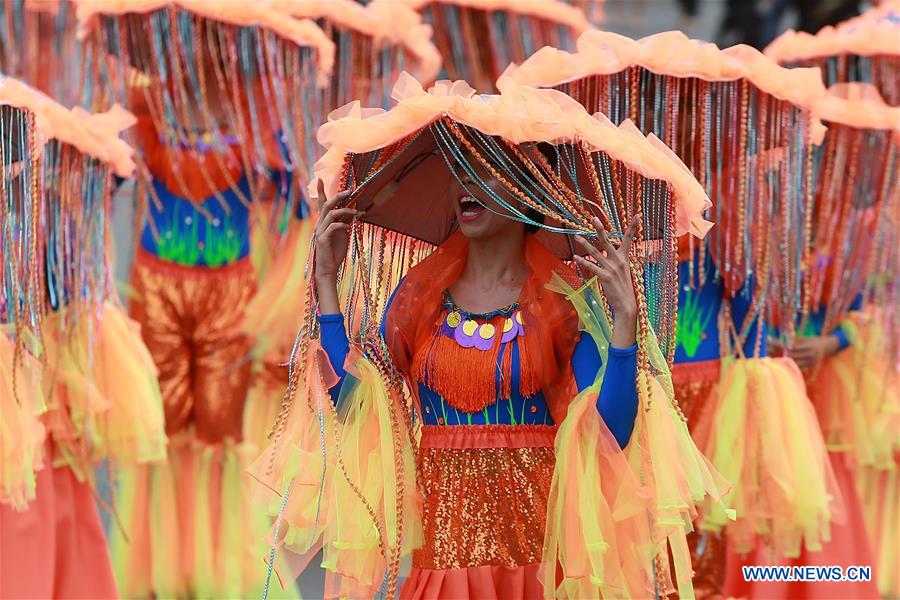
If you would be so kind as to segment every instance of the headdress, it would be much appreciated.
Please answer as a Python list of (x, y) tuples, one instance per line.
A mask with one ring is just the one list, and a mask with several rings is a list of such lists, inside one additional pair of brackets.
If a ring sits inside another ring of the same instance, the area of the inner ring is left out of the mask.
[(797, 315), (809, 308), (800, 284), (805, 263), (812, 196), (812, 144), (821, 142), (824, 129), (812, 110), (825, 91), (815, 69), (783, 69), (747, 45), (720, 50), (713, 44), (691, 40), (679, 32), (668, 32), (637, 40), (606, 32), (589, 32), (579, 38), (577, 54), (545, 48), (501, 78), (499, 85), (528, 85), (563, 90), (590, 110), (604, 113), (616, 123), (628, 117), (644, 132), (654, 132), (687, 164), (714, 202), (709, 217), (717, 224), (700, 252), (710, 251), (730, 297), (740, 292), (749, 273), (756, 277), (756, 297), (746, 322), (736, 332), (735, 347), (741, 347), (756, 318), (769, 312), (779, 315), (779, 322), (794, 323)]
[(0, 72), (20, 79), (68, 106), (79, 103), (82, 83), (81, 47), (76, 35), (75, 7), (73, 2), (56, 0), (10, 0), (0, 5)]
[(252, 200), (239, 184), (247, 176), (251, 196), (264, 197), (270, 189), (272, 170), (289, 173), (283, 189), (277, 196), (287, 200), (272, 203), (273, 222), (284, 222), (302, 200), (300, 185), (306, 183), (316, 154), (312, 136), (323, 114), (322, 91), (328, 84), (334, 64), (334, 44), (312, 20), (297, 20), (261, 2), (214, 2), (207, 0), (79, 0), (76, 13), (84, 36), (90, 80), (98, 83), (87, 95), (97, 107), (118, 100), (140, 118), (135, 130), (141, 174), (153, 173), (175, 194), (197, 202), (231, 188), (243, 204)]
[(359, 100), (369, 105), (387, 107), (390, 103), (390, 93), (393, 83), (402, 71), (406, 70), (422, 81), (431, 82), (435, 80), (441, 67), (441, 57), (431, 38), (432, 31), (419, 14), (403, 2), (382, 2), (363, 6), (352, 0), (311, 1), (307, 0), (270, 0), (270, 6), (295, 18), (314, 20), (334, 42), (336, 60), (325, 102), (326, 113), (353, 100)]
[(843, 22), (835, 26), (826, 26), (815, 34), (788, 30), (773, 41), (764, 51), (767, 56), (778, 63), (787, 66), (819, 67), (825, 83), (828, 87), (837, 83), (860, 82), (874, 85), (886, 103), (892, 106), (900, 105), (900, 83), (896, 74), (900, 71), (900, 6), (895, 2), (887, 2), (883, 6), (872, 8), (861, 16)]
[[(579, 7), (560, 0), (399, 0), (421, 13), (434, 32), (435, 42), (441, 54), (447, 77), (452, 80), (467, 80), (479, 93), (493, 92), (496, 79), (510, 62), (520, 62), (543, 46), (570, 48), (578, 35), (591, 28), (591, 24)], [(392, 4), (396, 0), (374, 0), (373, 5)]]

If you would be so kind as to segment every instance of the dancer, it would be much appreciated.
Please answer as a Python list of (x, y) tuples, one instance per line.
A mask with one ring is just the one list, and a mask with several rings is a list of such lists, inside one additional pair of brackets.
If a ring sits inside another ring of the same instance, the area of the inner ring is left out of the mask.
[[(118, 468), (164, 459), (166, 442), (160, 394), (153, 364), (134, 323), (123, 314), (112, 287), (109, 220), (113, 176), (126, 177), (133, 173), (132, 149), (118, 137), (135, 119), (118, 106), (101, 115), (69, 110), (15, 80), (4, 78), (0, 84), (3, 101), (28, 111), (42, 122), (46, 143), (38, 160), (37, 132), (25, 137), (17, 127), (4, 128), (4, 155), (23, 168), (5, 180), (3, 253), (3, 292), (4, 350), (10, 347), (7, 335), (12, 335), (13, 353), (2, 352), (4, 385), (2, 410), (3, 500), (13, 503), (0, 509), (0, 597), (117, 597), (105, 536), (95, 502), (92, 472), (101, 459)], [(33, 421), (35, 413), (25, 411), (33, 406), (40, 409), (40, 425)], [(7, 412), (18, 405), (20, 414)], [(18, 461), (10, 471), (8, 461)]]
[[(725, 486), (695, 449), (664, 382), (668, 374), (645, 303), (650, 294), (662, 309), (670, 307), (674, 236), (690, 231), (701, 236), (710, 225), (698, 217), (708, 201), (683, 165), (634, 130), (593, 119), (564, 94), (532, 91), (480, 97), (464, 82), (440, 82), (428, 93), (407, 75), (394, 88), (398, 103), (387, 113), (352, 111), (319, 131), (329, 149), (317, 166), (324, 217), (317, 229), (314, 286), (294, 356), (307, 362), (301, 370), (296, 363), (272, 444), (250, 472), (275, 493), (270, 506), (279, 513), (275, 543), (295, 553), (292, 564), (274, 566), (294, 575), (323, 547), (327, 597), (395, 594), (402, 557), (412, 553), (412, 570), (400, 594), (404, 597), (464, 597), (476, 593), (501, 597), (645, 595), (655, 588), (690, 594), (690, 571), (684, 538), (695, 505), (705, 494), (721, 495)], [(580, 279), (597, 273), (595, 259), (602, 274), (600, 287)], [(670, 549), (676, 565), (676, 582), (668, 577)], [(606, 255), (577, 237), (595, 237)], [(589, 190), (590, 204), (572, 190)], [(638, 309), (636, 322), (631, 320), (632, 296)], [(623, 241), (616, 249), (605, 233)], [(628, 229), (640, 206), (642, 218)]]
[[(546, 47), (520, 66), (509, 70), (498, 84), (555, 87), (571, 95), (591, 111), (601, 111), (617, 122), (629, 117), (645, 132), (656, 134), (682, 157), (715, 202), (709, 217), (717, 224), (703, 244), (686, 237), (679, 248), (677, 336), (665, 348), (675, 365), (672, 372), (678, 401), (682, 404), (696, 443), (733, 485), (726, 502), (738, 512), (733, 522), (716, 506), (706, 507), (692, 546), (697, 594), (708, 598), (723, 595), (728, 572), (726, 540), (738, 553), (751, 551), (762, 537), (771, 558), (797, 556), (803, 543), (815, 548), (827, 534), (838, 505), (831, 500), (834, 488), (823, 441), (797, 366), (789, 359), (768, 357), (765, 334), (770, 287), (798, 281), (800, 256), (775, 266), (775, 244), (784, 250), (805, 248), (804, 232), (787, 225), (803, 211), (812, 139), (823, 128), (811, 117), (815, 102), (825, 91), (814, 70), (784, 70), (747, 46), (720, 50), (713, 45), (690, 40), (678, 32), (667, 32), (636, 41), (610, 33), (590, 32), (580, 37), (575, 55)], [(782, 313), (796, 314), (799, 308), (787, 294)]]
[(108, 83), (95, 89), (97, 103), (109, 96), (121, 98), (139, 116), (134, 135), (142, 167), (138, 181), (139, 215), (144, 218), (133, 267), (131, 308), (159, 371), (170, 444), (167, 464), (122, 474), (118, 501), (129, 539), (114, 535), (112, 544), (123, 595), (175, 597), (245, 597), (260, 592), (264, 572), (259, 562), (264, 550), (265, 516), (251, 512), (242, 471), (257, 450), (243, 441), (244, 409), (251, 377), (252, 341), (241, 329), (245, 310), (257, 287), (257, 276), (250, 261), (250, 208), (263, 203), (270, 212), (269, 222), (281, 225), (307, 214), (302, 192), (314, 155), (312, 135), (321, 113), (321, 91), (327, 84), (334, 58), (334, 45), (312, 21), (298, 21), (262, 3), (150, 2), (136, 0), (123, 2), (80, 2), (78, 16), (88, 33), (86, 49), (95, 60), (90, 66), (93, 80)]
[[(827, 270), (811, 269), (809, 285), (814, 300), (810, 305), (817, 309), (801, 332), (808, 334), (791, 350), (808, 362), (811, 394), (829, 441), (833, 466), (846, 485), (845, 496), (854, 506), (861, 503), (868, 524), (869, 540), (859, 540), (859, 555), (870, 544), (875, 556), (875, 573), (881, 593), (890, 596), (900, 593), (900, 578), (897, 574), (897, 533), (900, 460), (900, 393), (896, 347), (884, 333), (897, 327), (896, 238), (897, 222), (896, 137), (892, 130), (897, 121), (896, 107), (900, 102), (897, 75), (900, 71), (900, 51), (895, 42), (900, 30), (896, 3), (887, 3), (860, 16), (812, 35), (787, 31), (766, 49), (767, 54), (786, 64), (810, 64), (822, 67), (822, 75), (834, 93), (822, 108), (833, 120), (820, 171), (820, 189), (831, 193), (820, 200), (840, 209), (833, 223), (819, 225), (825, 239), (812, 250), (820, 253), (813, 265), (828, 264)], [(835, 159), (847, 165), (835, 170)], [(859, 496), (851, 485), (856, 480)], [(846, 178), (852, 168), (854, 177)], [(859, 516), (858, 508), (850, 517)]]

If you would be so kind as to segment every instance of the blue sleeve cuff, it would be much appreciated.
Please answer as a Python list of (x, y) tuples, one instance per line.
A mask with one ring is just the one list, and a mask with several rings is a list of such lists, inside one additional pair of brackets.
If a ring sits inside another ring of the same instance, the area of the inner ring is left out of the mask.
[(614, 346), (610, 345), (608, 349), (610, 355), (614, 356), (627, 357), (634, 355), (636, 355), (638, 347), (636, 342), (635, 344), (627, 348), (618, 348)]
[(846, 333), (842, 327), (838, 327), (832, 334), (839, 342), (839, 350), (842, 351), (850, 346), (850, 341)]

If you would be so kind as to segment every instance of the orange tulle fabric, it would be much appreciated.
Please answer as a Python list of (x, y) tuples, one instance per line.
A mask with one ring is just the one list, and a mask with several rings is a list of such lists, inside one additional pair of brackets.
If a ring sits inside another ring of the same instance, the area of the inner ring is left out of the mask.
[[(812, 110), (815, 104), (826, 92), (818, 70), (813, 68), (785, 69), (750, 46), (740, 45), (721, 50), (714, 44), (690, 39), (679, 31), (664, 32), (636, 40), (612, 32), (590, 31), (578, 38), (576, 54), (548, 47), (542, 48), (520, 66), (511, 66), (499, 81), (511, 80), (519, 84), (540, 87), (552, 87), (589, 76), (617, 73), (635, 64), (655, 73), (679, 77), (695, 77), (710, 81), (729, 81), (744, 79), (766, 93), (800, 107)], [(820, 141), (825, 129), (819, 124), (814, 129), (814, 139)]]
[(736, 552), (747, 552), (754, 548), (758, 536), (763, 537), (769, 550), (778, 556), (797, 557), (803, 547), (816, 551), (829, 539), (831, 523), (843, 521), (843, 507), (812, 405), (807, 397), (801, 373), (792, 359), (754, 358), (722, 361), (720, 379), (692, 433), (698, 446), (733, 485), (725, 501), (736, 510), (737, 520), (727, 520), (717, 506), (706, 506), (700, 526), (713, 532), (724, 530)]
[(848, 54), (864, 56), (875, 56), (879, 55), (894, 56), (900, 55), (900, 27), (896, 21), (876, 18), (881, 12), (877, 11), (866, 16), (844, 22), (836, 26), (825, 26), (815, 34), (789, 29), (778, 37), (765, 48), (764, 52), (770, 59), (783, 64), (836, 55)]
[(330, 0), (326, 2), (312, 2), (308, 0), (270, 0), (269, 5), (296, 18), (325, 19), (340, 29), (356, 31), (373, 38), (377, 44), (399, 44), (417, 58), (419, 64), (408, 67), (416, 77), (424, 81), (433, 81), (439, 73), (442, 61), (439, 53), (431, 38), (431, 27), (423, 22), (421, 15), (401, 1), (373, 2), (364, 6), (352, 0)]
[(135, 124), (135, 117), (118, 105), (103, 113), (89, 113), (78, 107), (67, 109), (41, 92), (15, 79), (4, 77), (0, 80), (0, 103), (16, 106), (35, 114), (42, 140), (56, 139), (61, 143), (73, 146), (82, 153), (108, 165), (121, 177), (130, 177), (134, 170), (133, 149), (119, 137), (120, 133)]
[[(701, 238), (712, 225), (700, 215), (711, 205), (702, 187), (682, 162), (673, 153), (662, 151), (663, 145), (652, 136), (644, 137), (629, 120), (617, 127), (607, 119), (591, 117), (578, 102), (556, 90), (540, 90), (513, 85), (504, 88), (499, 95), (476, 96), (475, 90), (463, 81), (440, 81), (427, 91), (409, 74), (403, 73), (394, 88), (393, 96), (397, 103), (390, 111), (374, 108), (363, 108), (357, 103), (348, 104), (329, 115), (329, 121), (319, 129), (318, 140), (327, 150), (315, 167), (316, 179), (323, 179), (328, 197), (340, 192), (347, 155), (378, 150), (413, 135), (436, 120), (445, 116), (490, 135), (495, 135), (515, 144), (530, 142), (586, 142), (591, 151), (601, 151), (647, 178), (667, 180), (676, 198), (675, 236), (689, 232)], [(318, 196), (314, 182), (308, 189), (311, 199)]]
[(105, 15), (122, 15), (130, 13), (146, 13), (170, 7), (179, 8), (206, 18), (239, 26), (261, 26), (298, 45), (314, 48), (317, 54), (319, 85), (324, 87), (328, 82), (335, 60), (335, 45), (313, 21), (292, 18), (262, 2), (245, 3), (239, 2), (224, 2), (213, 0), (80, 0), (76, 6), (76, 14), (79, 24), (81, 37), (86, 37), (91, 28), (98, 26), (99, 17)]
[(830, 87), (825, 95), (815, 105), (815, 114), (824, 121), (862, 129), (888, 130), (894, 132), (896, 143), (900, 143), (900, 107), (893, 107), (886, 104), (875, 87), (869, 84), (853, 82), (837, 84)]
[(25, 509), (28, 503), (34, 499), (36, 482), (35, 472), (45, 467), (44, 444), (46, 433), (41, 418), (46, 409), (40, 383), (41, 367), (37, 359), (27, 352), (17, 357), (15, 345), (4, 331), (0, 330), (0, 503), (10, 505), (17, 510)]
[[(87, 482), (80, 481), (69, 467), (52, 468), (48, 466), (36, 473), (37, 483), (36, 499), (20, 512), (0, 504), (0, 598), (90, 598), (96, 600), (113, 600), (119, 597), (111, 566), (107, 542), (95, 499), (95, 492)], [(44, 448), (48, 456), (52, 450), (49, 440)]]

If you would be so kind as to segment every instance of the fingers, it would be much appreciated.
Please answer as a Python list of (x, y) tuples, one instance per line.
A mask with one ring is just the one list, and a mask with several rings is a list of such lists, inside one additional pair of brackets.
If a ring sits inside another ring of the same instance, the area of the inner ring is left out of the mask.
[(350, 190), (346, 190), (339, 193), (329, 200), (325, 193), (323, 180), (320, 178), (317, 182), (317, 199), (319, 204), (320, 214), (320, 218), (336, 206), (347, 199), (351, 193)]
[(599, 262), (604, 260), (604, 256), (596, 246), (582, 236), (575, 236), (575, 244), (583, 251), (585, 256), (590, 256)]
[(324, 189), (324, 182), (320, 177), (317, 181), (317, 197), (318, 207), (320, 212), (324, 210), (324, 206), (327, 200)]
[(330, 238), (333, 234), (339, 231), (350, 231), (350, 224), (343, 222), (334, 222), (329, 225), (323, 232), (321, 236), (322, 239), (326, 239)]
[(319, 235), (324, 235), (330, 225), (337, 223), (349, 224), (353, 218), (363, 213), (352, 208), (347, 208), (330, 210), (322, 215), (317, 223), (316, 230)]
[(608, 256), (614, 253), (615, 249), (608, 237), (605, 229), (601, 221), (596, 217), (592, 217), (592, 223), (598, 235), (598, 241), (600, 249), (604, 251)]
[(574, 257), (574, 261), (583, 268), (591, 274), (601, 279), (604, 277), (603, 271), (601, 266), (588, 260), (581, 256), (575, 255)]
[(629, 225), (625, 233), (622, 245), (620, 248), (620, 254), (627, 259), (630, 255), (632, 244), (633, 244), (642, 215), (639, 213), (633, 216)]

